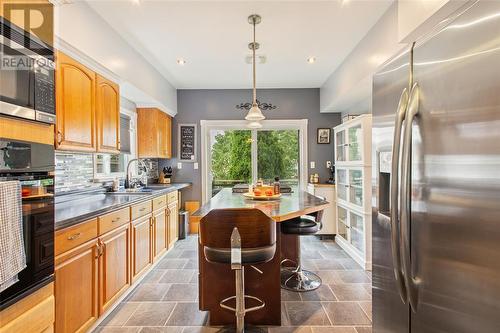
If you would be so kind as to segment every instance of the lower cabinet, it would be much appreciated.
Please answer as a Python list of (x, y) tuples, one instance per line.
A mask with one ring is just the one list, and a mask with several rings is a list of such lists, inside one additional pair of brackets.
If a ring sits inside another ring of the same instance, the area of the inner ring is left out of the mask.
[(153, 228), (154, 234), (153, 255), (154, 259), (158, 258), (168, 247), (168, 238), (167, 219), (165, 207), (163, 207), (153, 213)]
[(152, 219), (150, 215), (147, 215), (132, 222), (132, 238), (133, 242), (132, 265), (132, 278), (135, 279), (151, 265), (152, 261), (152, 244), (153, 240)]
[(130, 224), (128, 223), (100, 237), (99, 240), (100, 247), (99, 266), (99, 314), (103, 314), (126, 289), (131, 285), (130, 266), (131, 237), (130, 234)]
[(56, 313), (55, 330), (59, 333), (85, 332), (98, 319), (98, 262), (99, 256), (97, 239), (94, 239), (56, 257), (55, 276), (55, 309)]
[(172, 201), (174, 202), (169, 203), (166, 210), (167, 214), (168, 222), (168, 227), (169, 243), (169, 247), (172, 247), (174, 244), (178, 239), (178, 202), (176, 201)]

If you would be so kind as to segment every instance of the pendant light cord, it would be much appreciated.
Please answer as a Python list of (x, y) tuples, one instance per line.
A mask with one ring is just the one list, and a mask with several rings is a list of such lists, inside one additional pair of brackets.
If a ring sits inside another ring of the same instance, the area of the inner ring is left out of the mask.
[(255, 105), (257, 104), (256, 99), (256, 25), (255, 18), (253, 18), (253, 44), (252, 48), (253, 52), (253, 104)]

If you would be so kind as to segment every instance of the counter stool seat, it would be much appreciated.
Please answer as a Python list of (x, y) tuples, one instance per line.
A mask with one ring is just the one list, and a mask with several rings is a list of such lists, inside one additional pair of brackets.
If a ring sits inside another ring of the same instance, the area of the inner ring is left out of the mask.
[(294, 267), (282, 267), (281, 272), (281, 287), (284, 289), (301, 292), (309, 291), (317, 289), (321, 285), (322, 281), (318, 275), (312, 272), (302, 269), (300, 254), (300, 235), (313, 235), (320, 231), (322, 227), (322, 210), (314, 216), (303, 216), (287, 221), (281, 223), (281, 231), (285, 234), (289, 234), (298, 235), (298, 253), (296, 261), (287, 258), (282, 261), (282, 265), (286, 262), (292, 262), (297, 265)]
[[(263, 273), (260, 269), (254, 266), (271, 261), (274, 257), (276, 252), (276, 222), (258, 209), (217, 209), (213, 210), (200, 220), (199, 241), (202, 246), (205, 259), (209, 262), (229, 265), (235, 273), (235, 295), (219, 301), (220, 307), (235, 313), (236, 321), (236, 333), (244, 333), (244, 318), (246, 313), (256, 311), (265, 307), (265, 302), (255, 296), (245, 295), (245, 266), (249, 266), (261, 274)], [(246, 309), (246, 300), (258, 304)]]

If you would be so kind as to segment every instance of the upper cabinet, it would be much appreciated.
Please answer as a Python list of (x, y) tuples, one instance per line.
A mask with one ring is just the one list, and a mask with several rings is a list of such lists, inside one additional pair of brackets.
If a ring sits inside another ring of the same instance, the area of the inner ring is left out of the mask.
[(118, 85), (111, 81), (97, 74), (96, 115), (97, 123), (97, 150), (101, 152), (115, 153), (119, 153), (120, 147), (119, 136), (120, 138), (120, 119), (119, 102), (120, 98)]
[(95, 73), (76, 61), (61, 52), (57, 52), (56, 89), (56, 149), (83, 151), (96, 151), (95, 128), (95, 85), (96, 77)]
[(57, 52), (56, 61), (57, 65), (56, 82), (56, 149), (74, 151), (119, 153), (119, 89), (118, 85), (97, 74), (80, 63), (61, 52)]
[(334, 128), (335, 146), (335, 160), (336, 166), (349, 165), (362, 166), (371, 164), (370, 154), (371, 152), (371, 115), (361, 115), (352, 120), (349, 121)]
[(138, 115), (137, 122), (138, 150), (138, 158), (171, 158), (172, 154), (171, 143), (171, 117), (167, 115), (160, 110), (155, 108), (140, 108), (136, 110)]

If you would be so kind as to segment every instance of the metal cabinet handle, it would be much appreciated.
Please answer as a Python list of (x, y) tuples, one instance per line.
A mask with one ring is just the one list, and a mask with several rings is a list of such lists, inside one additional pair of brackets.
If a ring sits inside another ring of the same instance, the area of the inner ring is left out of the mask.
[(400, 234), (399, 213), (399, 206), (400, 202), (399, 197), (399, 164), (400, 158), (401, 132), (406, 113), (409, 98), (407, 89), (405, 88), (401, 94), (396, 115), (394, 129), (394, 135), (392, 151), (391, 177), (390, 192), (390, 210), (391, 232), (391, 244), (392, 256), (395, 278), (399, 294), (404, 304), (406, 304), (407, 300), (407, 296), (405, 283), (401, 267), (401, 257), (399, 239)]
[(116, 222), (120, 221), (120, 219), (122, 218), (118, 217), (116, 218), (111, 221), (112, 223), (116, 223)]
[(97, 253), (95, 257), (95, 259), (98, 259), (100, 257), (101, 249), (100, 243), (99, 240), (98, 240), (95, 246), (96, 246)]
[(145, 210), (147, 208), (143, 207), (138, 210), (141, 212)]
[(419, 110), (419, 88), (418, 83), (415, 83), (412, 88), (409, 99), (406, 117), (402, 153), (401, 200), (401, 216), (402, 264), (407, 290), (407, 296), (413, 312), (417, 313), (418, 297), (418, 287), (420, 283), (419, 279), (414, 277), (413, 267), (411, 262), (410, 243), (409, 239), (411, 224), (411, 159), (412, 127), (413, 121)]
[(69, 240), (74, 240), (79, 238), (82, 234), (83, 233), (79, 232), (77, 233), (72, 235), (67, 238)]

